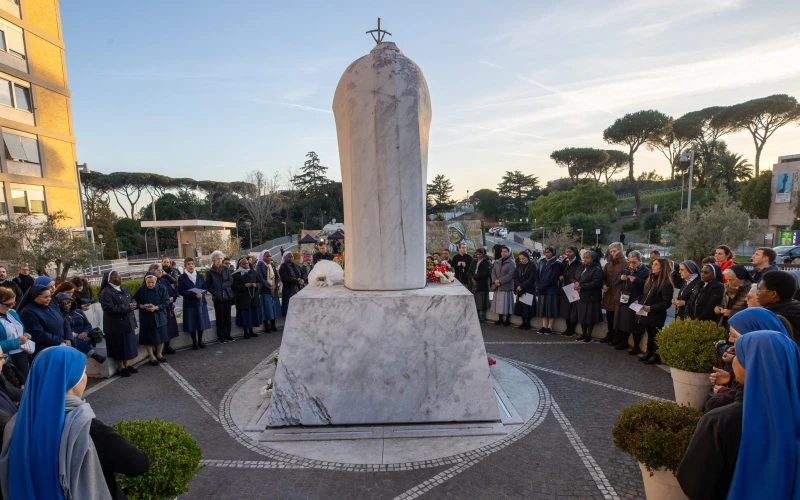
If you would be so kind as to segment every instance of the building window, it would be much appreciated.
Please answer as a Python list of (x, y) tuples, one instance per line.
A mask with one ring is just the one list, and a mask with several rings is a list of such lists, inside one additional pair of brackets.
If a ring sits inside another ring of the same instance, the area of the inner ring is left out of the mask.
[(12, 200), (13, 209), (15, 214), (46, 215), (46, 207), (43, 186), (38, 186), (19, 184), (11, 184)]
[(26, 55), (22, 29), (10, 24), (4, 20), (0, 19), (0, 33), (2, 33), (2, 50), (22, 59), (26, 59)]
[[(9, 106), (25, 111), (31, 112), (32, 109), (30, 88), (27, 87), (15, 82), (13, 83), (7, 80), (0, 78), (0, 103)], [(12, 92), (12, 85), (13, 87), (13, 95)]]
[(6, 158), (10, 160), (22, 161), (26, 162), (39, 164), (40, 162), (38, 143), (36, 139), (20, 135), (5, 131), (2, 131), (5, 148)]
[(6, 201), (5, 196), (4, 183), (0, 181), (0, 217), (7, 217), (8, 213)]

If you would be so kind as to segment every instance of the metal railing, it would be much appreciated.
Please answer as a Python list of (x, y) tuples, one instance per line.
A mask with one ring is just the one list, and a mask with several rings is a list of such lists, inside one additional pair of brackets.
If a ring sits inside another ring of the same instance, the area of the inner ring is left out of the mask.
[(169, 257), (173, 257), (177, 258), (179, 255), (179, 248), (164, 250), (157, 252), (151, 252), (143, 254), (133, 255), (127, 256), (128, 260), (137, 260), (144, 259), (155, 258), (159, 259), (164, 256)]
[[(676, 186), (678, 187), (664, 188), (650, 190), (640, 191), (640, 196), (663, 193), (679, 191), (681, 190), (681, 186)], [(631, 193), (624, 193), (616, 196), (618, 200), (622, 199), (633, 198), (635, 194)]]

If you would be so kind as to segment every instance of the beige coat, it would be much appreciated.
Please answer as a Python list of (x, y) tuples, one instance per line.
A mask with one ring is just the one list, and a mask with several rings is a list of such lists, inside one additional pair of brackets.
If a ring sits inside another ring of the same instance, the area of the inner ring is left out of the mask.
[(607, 310), (614, 311), (615, 307), (616, 288), (614, 284), (614, 277), (616, 276), (626, 267), (627, 263), (623, 253), (619, 252), (616, 259), (610, 260), (606, 263), (603, 270), (604, 276), (604, 283), (608, 288), (606, 292), (604, 293), (602, 301), (602, 308)]

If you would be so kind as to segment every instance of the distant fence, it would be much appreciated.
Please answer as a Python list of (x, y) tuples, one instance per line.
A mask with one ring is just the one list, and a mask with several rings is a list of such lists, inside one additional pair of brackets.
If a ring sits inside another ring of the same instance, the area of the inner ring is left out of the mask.
[(133, 255), (127, 256), (128, 260), (137, 260), (154, 258), (159, 259), (164, 256), (169, 257), (179, 257), (179, 248), (174, 249), (162, 250), (158, 252), (151, 252), (143, 254)]
[[(650, 190), (640, 191), (640, 196), (655, 194), (673, 192), (681, 190), (681, 186), (676, 186), (678, 187), (665, 188)], [(618, 200), (622, 199), (633, 198), (635, 194), (631, 193), (624, 193), (616, 196)]]

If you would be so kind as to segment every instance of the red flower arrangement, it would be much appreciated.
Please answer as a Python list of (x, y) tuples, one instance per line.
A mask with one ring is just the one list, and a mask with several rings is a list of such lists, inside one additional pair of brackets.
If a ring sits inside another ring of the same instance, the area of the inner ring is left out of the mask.
[(488, 358), (488, 362), (489, 366), (491, 366), (496, 365), (496, 361), (490, 357), (486, 357)]

